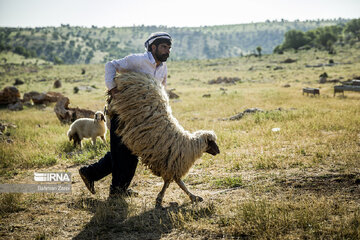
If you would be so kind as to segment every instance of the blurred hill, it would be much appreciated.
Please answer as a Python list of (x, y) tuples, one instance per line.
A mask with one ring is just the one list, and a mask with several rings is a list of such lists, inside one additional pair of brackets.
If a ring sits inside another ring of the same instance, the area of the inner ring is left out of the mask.
[(0, 27), (0, 51), (10, 51), (28, 57), (35, 57), (58, 64), (102, 63), (114, 59), (123, 57), (131, 53), (144, 52), (143, 42), (152, 32), (165, 31), (171, 34), (174, 40), (172, 49), (171, 60), (198, 59), (221, 58), (239, 56), (255, 53), (260, 50), (264, 54), (273, 52), (274, 48), (284, 42), (285, 33), (291, 30), (306, 31), (321, 27), (334, 26), (343, 26), (350, 20), (345, 19), (300, 21), (289, 22), (285, 20), (279, 21), (270, 21), (258, 23), (214, 26), (191, 27), (142, 26), (99, 28), (94, 25), (90, 28), (66, 25), (58, 27), (12, 28)]

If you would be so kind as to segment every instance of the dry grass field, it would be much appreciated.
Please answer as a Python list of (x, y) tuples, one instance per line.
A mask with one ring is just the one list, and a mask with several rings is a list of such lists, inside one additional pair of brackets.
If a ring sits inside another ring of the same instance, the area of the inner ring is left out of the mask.
[[(61, 124), (53, 111), (54, 105), (26, 107), (21, 111), (13, 112), (4, 108), (0, 109), (0, 122), (16, 124), (17, 128), (8, 128), (0, 141), (0, 183), (34, 183), (33, 172), (67, 171), (72, 173), (72, 194), (35, 193), (31, 194), (0, 193), (0, 239), (360, 239), (360, 92), (347, 92), (333, 96), (334, 83), (319, 84), (319, 75), (325, 72), (329, 75), (329, 80), (337, 79), (344, 81), (360, 75), (360, 44), (354, 46), (338, 48), (336, 55), (314, 50), (286, 53), (282, 55), (265, 55), (260, 58), (249, 57), (195, 61), (169, 62), (169, 89), (174, 88), (180, 99), (170, 100), (173, 113), (183, 127), (191, 132), (200, 129), (212, 129), (216, 132), (221, 153), (216, 156), (205, 154), (197, 161), (184, 180), (191, 192), (204, 197), (204, 202), (193, 204), (174, 182), (164, 196), (164, 209), (155, 209), (155, 199), (162, 186), (163, 180), (153, 175), (143, 165), (139, 164), (131, 188), (139, 193), (138, 197), (119, 199), (108, 199), (111, 175), (95, 183), (96, 195), (90, 195), (78, 174), (78, 170), (82, 165), (95, 162), (109, 150), (109, 144), (98, 143), (93, 147), (89, 140), (85, 141), (83, 150), (74, 147), (67, 141), (66, 132), (69, 126)], [(29, 91), (59, 91), (70, 98), (70, 106), (102, 111), (104, 104), (104, 65), (37, 65), (26, 60), (18, 59), (23, 65), (2, 65), (0, 69), (0, 88), (11, 85), (18, 77), (26, 82), (18, 87), (22, 94)], [(218, 77), (241, 78), (236, 84), (207, 84)], [(227, 119), (249, 108), (258, 108), (264, 111), (245, 115), (240, 119), (231, 121)], [(302, 87), (320, 88), (320, 96), (302, 95)], [(89, 92), (80, 90), (76, 95), (73, 91), (74, 86), (92, 86), (93, 90)], [(330, 58), (336, 63), (332, 66), (310, 67), (305, 65), (329, 64)], [(58, 79), (63, 83), (60, 89), (53, 89), (53, 82)], [(297, 61), (292, 63), (281, 63), (290, 58)]]

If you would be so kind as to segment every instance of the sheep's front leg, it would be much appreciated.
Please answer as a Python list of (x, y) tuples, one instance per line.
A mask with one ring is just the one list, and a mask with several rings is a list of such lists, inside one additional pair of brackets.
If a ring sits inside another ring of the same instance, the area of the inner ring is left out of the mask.
[(76, 141), (76, 144), (75, 144), (75, 141), (74, 143), (75, 147), (76, 145), (77, 144), (78, 145), (80, 146), (80, 150), (81, 149), (83, 145), (82, 144), (82, 140), (81, 139), (77, 139)]
[(193, 195), (187, 188), (184, 183), (181, 179), (177, 179), (175, 180), (176, 182), (183, 191), (188, 195), (192, 202), (202, 202), (203, 200), (203, 198), (199, 196)]
[(159, 193), (156, 199), (156, 207), (161, 207), (162, 202), (165, 192), (169, 186), (170, 182), (169, 180), (165, 181), (164, 179), (164, 184), (162, 189)]
[(103, 142), (106, 144), (106, 141), (105, 136), (100, 136)]
[(96, 144), (96, 140), (97, 136), (93, 137), (92, 138), (92, 144), (95, 145)]

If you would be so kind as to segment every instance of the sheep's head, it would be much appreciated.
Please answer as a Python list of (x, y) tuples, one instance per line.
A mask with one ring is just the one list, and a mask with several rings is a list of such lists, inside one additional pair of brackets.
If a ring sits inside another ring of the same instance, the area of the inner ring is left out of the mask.
[(216, 155), (220, 153), (219, 147), (218, 146), (215, 141), (209, 140), (208, 143), (208, 150), (207, 148), (206, 152), (212, 155)]
[(106, 122), (105, 119), (104, 115), (101, 111), (97, 111), (94, 115), (95, 122), (96, 121), (102, 121)]
[(206, 144), (206, 147), (205, 152), (210, 154), (212, 155), (216, 155), (220, 153), (219, 147), (218, 146), (216, 142), (216, 138), (217, 138), (214, 132), (212, 131), (198, 131), (194, 133), (196, 136), (202, 138)]

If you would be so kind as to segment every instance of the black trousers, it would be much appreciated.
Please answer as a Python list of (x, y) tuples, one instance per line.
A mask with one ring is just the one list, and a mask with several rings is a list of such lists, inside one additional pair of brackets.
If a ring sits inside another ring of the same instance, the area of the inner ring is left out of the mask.
[(113, 115), (111, 118), (110, 135), (110, 152), (108, 152), (97, 162), (86, 167), (86, 171), (90, 180), (97, 181), (101, 179), (111, 173), (112, 175), (112, 179), (111, 188), (118, 188), (124, 191), (128, 188), (134, 176), (135, 172), (138, 162), (138, 157), (132, 154), (125, 144), (123, 144), (121, 136), (118, 136), (114, 133), (118, 126), (117, 115)]

